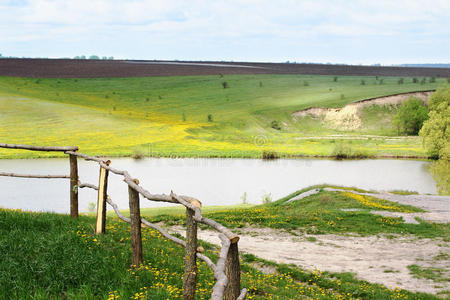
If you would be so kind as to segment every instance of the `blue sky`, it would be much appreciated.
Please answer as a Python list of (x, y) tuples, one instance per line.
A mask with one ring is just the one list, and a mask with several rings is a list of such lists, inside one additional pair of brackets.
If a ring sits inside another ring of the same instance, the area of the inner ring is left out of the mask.
[(113, 56), (117, 58), (146, 59), (263, 61), (282, 62), (286, 61), (348, 63), (354, 64), (443, 63), (450, 63), (450, 0), (409, 0), (335, 1), (315, 0), (311, 1), (279, 0), (182, 1), (174, 0), (65, 0), (0, 0), (0, 53), (4, 56), (49, 57), (72, 57), (79, 55)]

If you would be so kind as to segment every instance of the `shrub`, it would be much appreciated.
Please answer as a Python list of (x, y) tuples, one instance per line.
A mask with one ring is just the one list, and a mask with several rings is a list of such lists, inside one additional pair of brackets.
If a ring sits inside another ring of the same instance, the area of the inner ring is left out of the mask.
[(304, 81), (303, 84), (305, 86), (309, 86), (309, 85), (308, 81)]
[(334, 157), (339, 160), (344, 159), (355, 159), (368, 158), (370, 155), (362, 151), (353, 149), (350, 145), (341, 143), (337, 143), (331, 153), (331, 156)]
[(400, 78), (397, 83), (399, 84), (403, 84), (404, 83), (404, 79), (402, 78)]
[(264, 150), (262, 153), (262, 159), (268, 160), (277, 159), (279, 158), (279, 156), (277, 152), (273, 151)]
[(393, 124), (397, 126), (398, 130), (398, 134), (403, 133), (409, 135), (417, 135), (422, 126), (424, 121), (428, 119), (428, 114), (427, 109), (421, 100), (414, 98), (409, 98), (407, 101), (403, 102), (393, 120)]
[(97, 206), (95, 202), (90, 202), (88, 205), (88, 212), (91, 212), (92, 213), (96, 211), (96, 206)]
[(185, 122), (186, 120), (186, 116), (184, 112), (182, 114), (182, 121)]
[(207, 119), (208, 122), (213, 122), (213, 118), (212, 114), (208, 114)]
[(412, 80), (413, 83), (418, 83), (418, 80), (415, 76)]
[(272, 202), (272, 197), (271, 193), (267, 193), (263, 195), (262, 198), (262, 202), (263, 204), (267, 204)]
[(361, 84), (360, 82), (361, 85), (365, 85), (365, 80), (361, 80)]
[(229, 86), (227, 82), (225, 80), (223, 83), (222, 81), (222, 85), (224, 89), (228, 88)]
[(420, 82), (421, 86), (422, 85), (426, 83), (426, 78), (423, 78)]
[(379, 82), (380, 86), (381, 85), (384, 83), (384, 79), (380, 79)]
[(343, 94), (341, 94), (340, 97), (341, 100), (345, 99), (345, 95)]
[(435, 77), (431, 77), (429, 81), (431, 83), (435, 83), (436, 82), (436, 78)]
[(278, 121), (277, 120), (273, 120), (271, 123), (271, 128), (278, 130), (281, 130), (281, 127)]
[(333, 79), (334, 82), (337, 82), (338, 81), (338, 77), (336, 75)]
[(136, 160), (140, 160), (144, 158), (145, 156), (145, 154), (140, 150), (135, 150), (132, 156), (132, 158)]
[(259, 87), (263, 87), (263, 84), (260, 80), (259, 85)]

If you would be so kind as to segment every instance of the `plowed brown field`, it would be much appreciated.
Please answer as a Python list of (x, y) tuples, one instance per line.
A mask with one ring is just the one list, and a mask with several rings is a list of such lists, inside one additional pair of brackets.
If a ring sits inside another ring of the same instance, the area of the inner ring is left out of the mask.
[(0, 76), (36, 77), (51, 78), (65, 78), (78, 77), (82, 78), (97, 77), (131, 77), (164, 76), (208, 75), (231, 74), (300, 74), (325, 75), (382, 76), (450, 77), (450, 68), (390, 67), (362, 66), (339, 65), (309, 64), (265, 63), (251, 63), (241, 62), (237, 63), (225, 62), (186, 62), (114, 60), (86, 60), (64, 59), (0, 59)]

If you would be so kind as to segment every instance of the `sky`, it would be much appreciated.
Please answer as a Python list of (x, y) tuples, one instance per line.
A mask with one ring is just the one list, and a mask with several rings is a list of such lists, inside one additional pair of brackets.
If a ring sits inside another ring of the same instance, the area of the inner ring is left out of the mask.
[(282, 62), (286, 61), (359, 64), (450, 63), (450, 0), (312, 0), (214, 0), (4, 0), (0, 0), (0, 53), (4, 56), (61, 58), (82, 55), (110, 56), (125, 59), (192, 60)]

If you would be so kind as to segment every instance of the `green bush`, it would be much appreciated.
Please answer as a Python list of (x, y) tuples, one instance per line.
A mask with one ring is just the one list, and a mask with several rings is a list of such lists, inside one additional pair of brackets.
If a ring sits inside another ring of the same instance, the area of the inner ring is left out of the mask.
[(416, 98), (410, 98), (402, 104), (393, 119), (393, 124), (398, 128), (398, 134), (417, 135), (422, 127), (424, 121), (428, 119), (428, 114), (426, 106), (424, 105), (422, 101)]
[(281, 130), (281, 127), (278, 121), (277, 120), (273, 120), (271, 123), (271, 128), (272, 128), (276, 130)]
[(272, 151), (264, 150), (262, 153), (262, 159), (269, 160), (274, 159), (278, 159), (279, 157), (278, 153), (274, 151)]
[(449, 131), (450, 123), (450, 86), (447, 86), (436, 91), (430, 98), (428, 107), (429, 109), (429, 119), (423, 123), (423, 127), (420, 131), (420, 134), (423, 138), (425, 147), (427, 148), (431, 156), (447, 160), (450, 160), (450, 129)]

